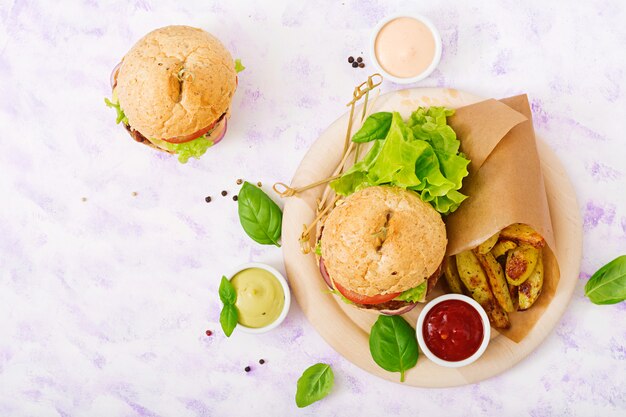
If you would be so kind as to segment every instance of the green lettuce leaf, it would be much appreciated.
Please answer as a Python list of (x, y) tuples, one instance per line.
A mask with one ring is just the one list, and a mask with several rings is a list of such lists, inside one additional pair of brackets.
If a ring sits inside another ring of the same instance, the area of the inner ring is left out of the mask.
[[(429, 203), (440, 213), (448, 214), (457, 209), (466, 196), (459, 192), (462, 186), (462, 179), (468, 175), (467, 167), (470, 161), (459, 151), (460, 143), (453, 129), (447, 125), (447, 118), (455, 111), (441, 107), (419, 107), (411, 116), (406, 123), (397, 112), (392, 114), (388, 130), (382, 132), (384, 139), (376, 141), (363, 159), (330, 184), (337, 194), (347, 196), (365, 187), (377, 185), (393, 185), (418, 192), (422, 200)], [(377, 136), (381, 135), (380, 129), (385, 129), (381, 122), (377, 127)]]
[(424, 301), (426, 295), (428, 282), (426, 281), (418, 286), (411, 289), (405, 291), (395, 298), (395, 300), (405, 301), (415, 303)]
[(206, 153), (207, 149), (213, 146), (213, 141), (207, 139), (206, 134), (198, 138), (188, 142), (178, 144), (163, 142), (166, 148), (175, 152), (178, 156), (178, 161), (184, 164), (188, 162), (189, 158), (193, 157), (198, 159)]
[(246, 68), (242, 63), (240, 59), (236, 59), (235, 62), (235, 71), (238, 73), (242, 72)]
[(321, 240), (319, 240), (316, 244), (314, 252), (315, 252), (315, 254), (321, 257), (322, 256), (321, 247)]
[(107, 107), (115, 109), (117, 114), (116, 120), (116, 124), (119, 124), (121, 122), (128, 126), (129, 124), (128, 120), (117, 99), (115, 95), (115, 93), (113, 93), (112, 101), (107, 98), (103, 99)]
[(333, 294), (339, 297), (344, 303), (352, 305), (355, 304), (355, 303), (348, 299), (336, 289), (332, 289), (334, 290), (325, 290), (324, 292), (328, 294)]

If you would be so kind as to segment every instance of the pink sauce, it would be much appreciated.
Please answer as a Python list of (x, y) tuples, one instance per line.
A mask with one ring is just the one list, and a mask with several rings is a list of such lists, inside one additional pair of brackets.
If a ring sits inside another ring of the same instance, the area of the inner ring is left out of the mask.
[(426, 24), (412, 17), (400, 17), (390, 21), (383, 26), (376, 37), (374, 47), (376, 58), (383, 69), (393, 76), (400, 78), (412, 78), (424, 72), (434, 60), (436, 49), (435, 39), (432, 32)]

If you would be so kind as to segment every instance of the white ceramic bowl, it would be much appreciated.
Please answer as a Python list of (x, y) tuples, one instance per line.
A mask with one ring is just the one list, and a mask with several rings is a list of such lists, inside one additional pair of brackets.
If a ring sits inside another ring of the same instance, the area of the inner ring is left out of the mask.
[(254, 262), (252, 263), (247, 263), (239, 266), (231, 271), (226, 277), (230, 280), (238, 273), (244, 270), (252, 268), (259, 268), (267, 271), (273, 275), (280, 283), (284, 293), (284, 303), (282, 311), (276, 320), (265, 327), (255, 328), (247, 327), (239, 323), (237, 325), (236, 329), (240, 330), (245, 333), (258, 334), (269, 332), (279, 326), (283, 322), (287, 315), (290, 308), (291, 296), (289, 287), (287, 281), (279, 271), (268, 265)]
[[(370, 55), (375, 67), (382, 74), (384, 79), (400, 84), (408, 84), (417, 82), (423, 80), (431, 74), (440, 62), (442, 51), (442, 43), (440, 33), (430, 20), (418, 14), (397, 14), (385, 18), (378, 22), (373, 31), (370, 41)], [(384, 70), (376, 55), (375, 46), (376, 39), (381, 29), (388, 23), (393, 20), (402, 17), (406, 17), (415, 19), (425, 24), (430, 30), (434, 38), (435, 44), (435, 53), (432, 61), (429, 67), (421, 73), (413, 77), (396, 77)]]
[[(439, 365), (452, 368), (456, 368), (468, 365), (475, 361), (485, 352), (490, 340), (490, 328), (489, 320), (485, 311), (475, 300), (467, 296), (459, 294), (448, 294), (436, 298), (427, 303), (420, 313), (416, 327), (416, 333), (419, 345), (422, 351), (430, 360)], [(423, 331), (423, 326), (425, 318), (429, 311), (435, 306), (442, 302), (449, 300), (458, 300), (466, 302), (474, 308), (479, 314), (481, 318), (483, 326), (483, 340), (477, 351), (470, 357), (461, 361), (447, 361), (440, 358), (430, 351), (424, 340)]]

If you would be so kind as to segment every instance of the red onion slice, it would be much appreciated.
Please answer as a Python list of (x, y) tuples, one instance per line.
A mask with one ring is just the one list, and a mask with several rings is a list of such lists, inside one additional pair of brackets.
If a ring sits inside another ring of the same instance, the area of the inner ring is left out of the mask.
[(112, 89), (114, 89), (116, 87), (117, 81), (117, 73), (121, 65), (121, 62), (117, 64), (112, 71), (110, 77), (110, 84)]
[(329, 276), (322, 258), (320, 258), (319, 265), (320, 272), (324, 280), (328, 286), (331, 290), (334, 289), (332, 282)]
[(214, 139), (212, 137), (213, 142), (213, 146), (220, 142), (224, 137), (226, 133), (227, 129), (227, 119), (228, 118), (224, 117), (224, 126), (221, 133)]

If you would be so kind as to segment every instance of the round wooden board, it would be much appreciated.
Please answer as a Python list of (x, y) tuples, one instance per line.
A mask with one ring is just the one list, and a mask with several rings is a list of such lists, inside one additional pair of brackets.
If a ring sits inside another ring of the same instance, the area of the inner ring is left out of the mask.
[[(561, 275), (554, 298), (534, 328), (519, 344), (495, 333), (485, 354), (474, 364), (458, 369), (440, 367), (421, 355), (416, 367), (407, 372), (405, 384), (421, 387), (452, 387), (481, 381), (507, 370), (523, 359), (540, 344), (559, 321), (570, 300), (578, 278), (582, 249), (582, 225), (574, 190), (558, 158), (542, 140), (537, 142), (549, 202), (556, 243), (556, 256), (559, 262)], [(369, 352), (369, 332), (377, 314), (352, 308), (328, 294), (314, 255), (302, 255), (298, 241), (304, 224), (308, 224), (314, 219), (316, 202), (326, 187), (321, 186), (285, 200), (282, 235), (285, 266), (293, 294), (310, 322), (328, 343), (348, 360), (370, 373), (398, 383), (400, 374), (385, 371), (376, 365)], [(324, 131), (303, 159), (292, 181), (292, 186), (301, 186), (330, 176), (338, 163), (342, 152), (349, 114), (347, 112)], [(458, 90), (429, 88), (416, 88), (388, 93), (373, 99), (370, 111), (398, 111), (406, 118), (418, 106), (441, 105), (458, 108), (484, 99)], [(414, 326), (421, 306), (404, 316)]]

